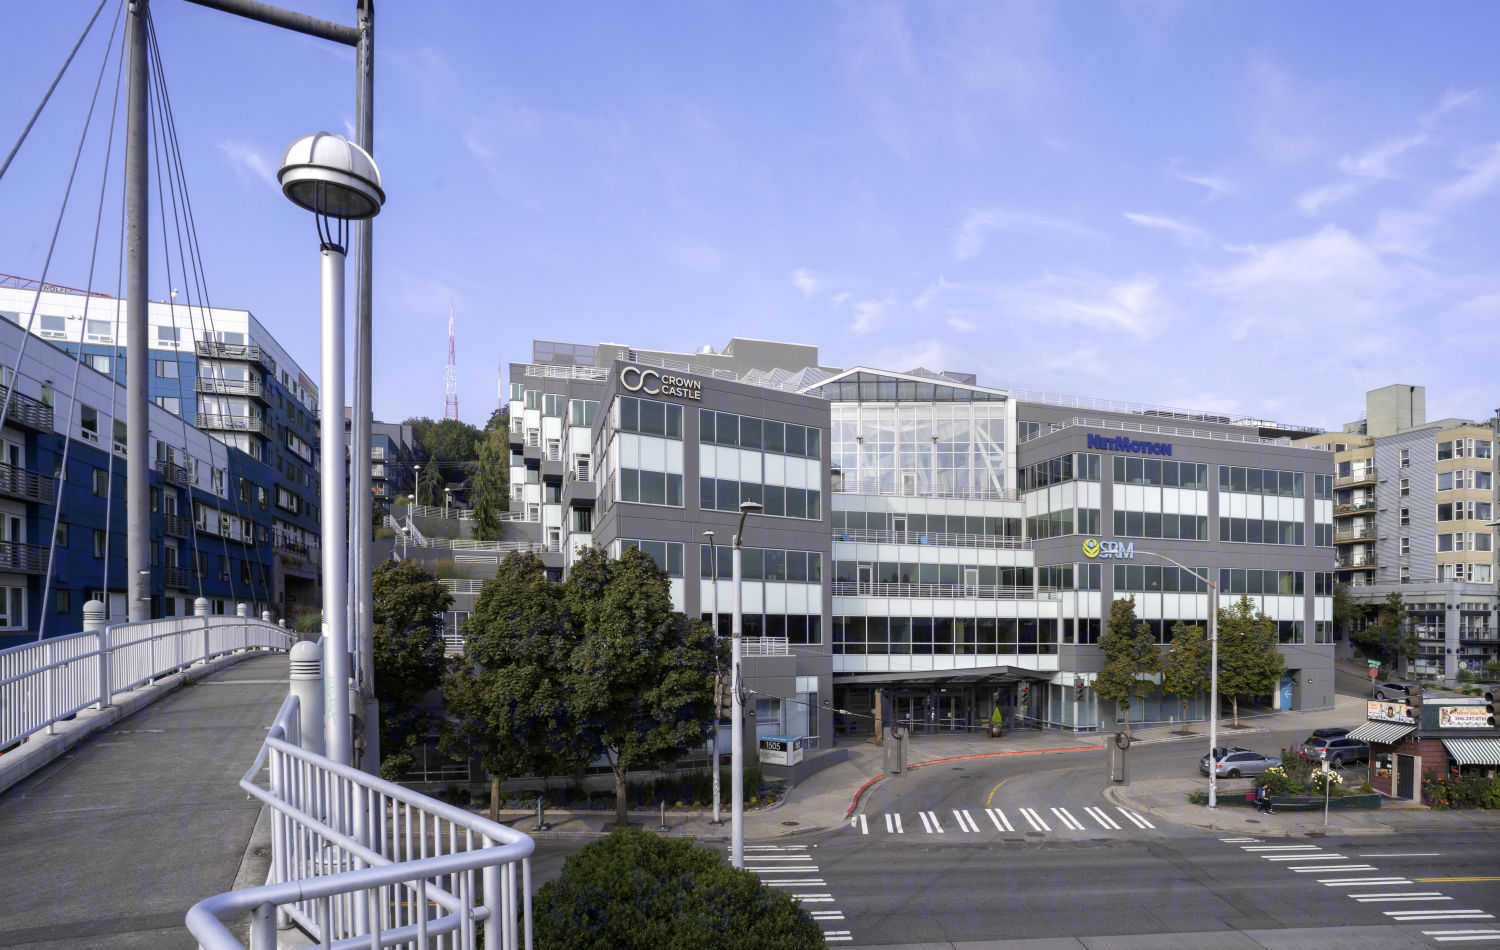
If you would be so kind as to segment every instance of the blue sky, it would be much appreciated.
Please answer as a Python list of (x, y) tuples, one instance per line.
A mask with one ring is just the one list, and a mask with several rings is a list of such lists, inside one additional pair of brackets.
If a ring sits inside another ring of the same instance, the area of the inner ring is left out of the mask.
[[(1485, 3), (875, 3), (381, 3), (377, 9), (377, 154), (390, 200), (377, 222), (376, 417), (441, 416), (449, 298), (456, 309), (462, 418), (480, 423), (496, 405), (497, 364), (527, 358), (532, 337), (690, 350), (740, 335), (818, 343), (825, 364), (969, 370), (991, 385), (1234, 412), (1333, 428), (1362, 411), (1364, 390), (1396, 382), (1428, 386), (1429, 415), (1487, 416), (1500, 402), (1491, 369), (1500, 312), (1496, 211), (1500, 196), (1500, 8)], [(214, 304), (252, 309), (307, 369), (317, 369), (317, 260), (312, 222), (277, 194), (273, 173), (286, 142), (313, 129), (345, 130), (353, 117), (352, 53), (174, 0), (153, 2)], [(89, 42), (1, 187), (0, 272), (37, 276), (103, 47)], [(60, 0), (0, 7), (11, 45), (0, 131), (6, 151), (94, 5)], [(104, 138), (91, 139), (49, 280), (85, 283)], [(297, 10), (351, 23), (353, 0), (297, 0)], [(95, 285), (113, 289), (115, 230), (105, 212), (107, 244)], [(158, 269), (152, 296), (165, 297), (169, 279)]]

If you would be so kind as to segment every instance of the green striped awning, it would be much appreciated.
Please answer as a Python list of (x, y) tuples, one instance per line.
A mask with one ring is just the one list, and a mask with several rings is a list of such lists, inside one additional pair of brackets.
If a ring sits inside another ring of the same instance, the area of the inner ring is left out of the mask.
[(1463, 739), (1442, 739), (1443, 744), (1457, 763), (1461, 765), (1500, 765), (1500, 738), (1465, 738)]
[(1348, 738), (1357, 741), (1370, 743), (1393, 744), (1416, 730), (1416, 726), (1406, 724), (1375, 721), (1367, 721), (1364, 725), (1360, 726), (1349, 733)]

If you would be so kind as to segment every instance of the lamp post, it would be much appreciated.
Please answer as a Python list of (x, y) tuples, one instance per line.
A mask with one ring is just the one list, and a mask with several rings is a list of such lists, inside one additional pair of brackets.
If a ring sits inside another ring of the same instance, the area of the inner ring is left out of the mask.
[(1214, 582), (1164, 555), (1151, 551), (1137, 550), (1136, 553), (1154, 557), (1167, 562), (1205, 583), (1209, 592), (1208, 638), (1210, 642), (1210, 706), (1209, 710), (1210, 742), (1208, 757), (1209, 767), (1208, 807), (1217, 808), (1217, 788), (1214, 750), (1217, 746), (1218, 690), (1218, 586)]
[(414, 473), (413, 496), (413, 503), (419, 505), (421, 501), (420, 492), (420, 476), (421, 464), (413, 464)]
[(321, 245), (321, 354), (320, 433), (322, 569), (324, 629), (324, 710), (326, 755), (343, 766), (353, 763), (349, 688), (350, 664), (347, 598), (349, 590), (343, 423), (345, 359), (344, 279), (348, 221), (369, 219), (378, 213), (385, 198), (376, 164), (366, 151), (342, 137), (320, 132), (294, 140), (285, 150), (278, 176), (284, 195), (295, 204), (315, 214)]
[(710, 549), (711, 575), (711, 623), (713, 630), (713, 638), (715, 665), (714, 704), (714, 723), (711, 738), (713, 811), (712, 825), (722, 825), (721, 809), (720, 762), (718, 734), (720, 702), (719, 639), (717, 600), (717, 550), (714, 542), (715, 534), (711, 529), (703, 532)]
[(731, 686), (732, 690), (731, 741), (732, 772), (731, 777), (731, 865), (736, 868), (744, 868), (743, 795), (743, 769), (744, 763), (743, 734), (743, 689), (741, 679), (742, 645), (742, 561), (741, 548), (745, 519), (748, 514), (762, 510), (762, 504), (747, 500), (741, 502), (739, 521), (733, 539), (732, 562), (732, 629)]
[(444, 491), (444, 518), (448, 517), (451, 498), (451, 488), (445, 486)]

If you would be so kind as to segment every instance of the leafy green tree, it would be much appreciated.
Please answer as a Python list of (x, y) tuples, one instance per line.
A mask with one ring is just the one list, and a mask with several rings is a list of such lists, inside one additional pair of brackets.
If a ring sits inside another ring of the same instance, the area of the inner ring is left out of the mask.
[(1099, 698), (1115, 703), (1126, 712), (1126, 732), (1130, 732), (1130, 719), (1128, 712), (1143, 678), (1160, 671), (1162, 667), (1161, 653), (1148, 624), (1136, 620), (1134, 597), (1114, 600), (1106, 630), (1100, 639), (1099, 646), (1104, 658), (1103, 666), (1092, 682)]
[(1355, 600), (1350, 591), (1348, 584), (1335, 584), (1333, 595), (1332, 617), (1336, 629), (1347, 635), (1351, 635), (1356, 628), (1362, 626), (1369, 613), (1368, 606)]
[(465, 628), (465, 649), (463, 659), (451, 667), (443, 687), (449, 721), (439, 741), (445, 752), (459, 758), (475, 752), (492, 781), (491, 817), (498, 811), (500, 782), (524, 774), (550, 775), (575, 773), (593, 759), (593, 751), (579, 734), (572, 702), (575, 676), (570, 658), (578, 642), (564, 614), (562, 585), (547, 581), (543, 563), (537, 555), (512, 552), (503, 559), (493, 577), (484, 584)]
[(668, 839), (636, 829), (619, 829), (568, 857), (558, 878), (540, 887), (532, 907), (537, 950), (812, 950), (826, 946), (821, 928), (793, 897), (763, 884), (755, 873), (727, 866), (718, 853), (686, 839)]
[(1242, 596), (1228, 608), (1220, 607), (1217, 633), (1219, 640), (1219, 689), (1221, 694), (1232, 697), (1234, 724), (1238, 726), (1238, 703), (1241, 696), (1267, 695), (1274, 691), (1285, 669), (1285, 660), (1277, 649), (1277, 627), (1275, 621), (1257, 609), (1247, 596)]
[(495, 409), (486, 422), (483, 429), (484, 433), (501, 432), (508, 437), (509, 419), (509, 405)]
[(1190, 698), (1208, 690), (1210, 685), (1210, 651), (1202, 628), (1198, 625), (1186, 626), (1179, 622), (1172, 627), (1172, 638), (1163, 662), (1162, 691), (1178, 697), (1185, 730), (1187, 721), (1187, 705)]
[(490, 433), (476, 444), (477, 461), (470, 479), (470, 493), (474, 538), (481, 541), (498, 540), (501, 534), (500, 514), (508, 507), (509, 459), (509, 446), (504, 431)]
[(440, 580), (412, 561), (382, 563), (372, 573), (374, 680), (380, 711), (380, 733), (381, 775), (392, 780), (411, 771), (415, 764), (414, 750), (426, 739), (431, 718), (423, 702), (427, 694), (441, 685), (444, 665), (444, 645), (442, 637), (442, 615), (452, 604), (451, 594)]
[(404, 422), (413, 427), (413, 436), (419, 447), (418, 455), (424, 458), (436, 457), (455, 467), (462, 463), (475, 461), (474, 443), (483, 437), (481, 431), (475, 427), (459, 420), (445, 419), (437, 421), (424, 417), (413, 417)]
[(441, 460), (436, 457), (432, 457), (422, 466), (419, 478), (419, 483), (416, 487), (417, 499), (417, 505), (440, 505), (445, 481), (441, 468)]
[(1392, 592), (1378, 608), (1376, 622), (1351, 634), (1351, 641), (1366, 656), (1394, 669), (1399, 659), (1414, 660), (1418, 649), (1418, 639), (1409, 632), (1407, 611), (1402, 596), (1399, 592)]

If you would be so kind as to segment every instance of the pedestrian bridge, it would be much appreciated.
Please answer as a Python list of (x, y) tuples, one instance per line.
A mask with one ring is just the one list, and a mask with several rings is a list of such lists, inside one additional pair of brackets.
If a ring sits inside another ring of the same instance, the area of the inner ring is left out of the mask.
[(0, 651), (0, 847), (8, 869), (0, 878), (0, 947), (55, 948), (151, 947), (272, 948), (280, 941), (342, 946), (530, 947), (530, 837), (301, 748), (298, 698), (289, 694), (289, 650), (296, 636), (268, 622), (245, 617), (189, 617), (116, 626)]

